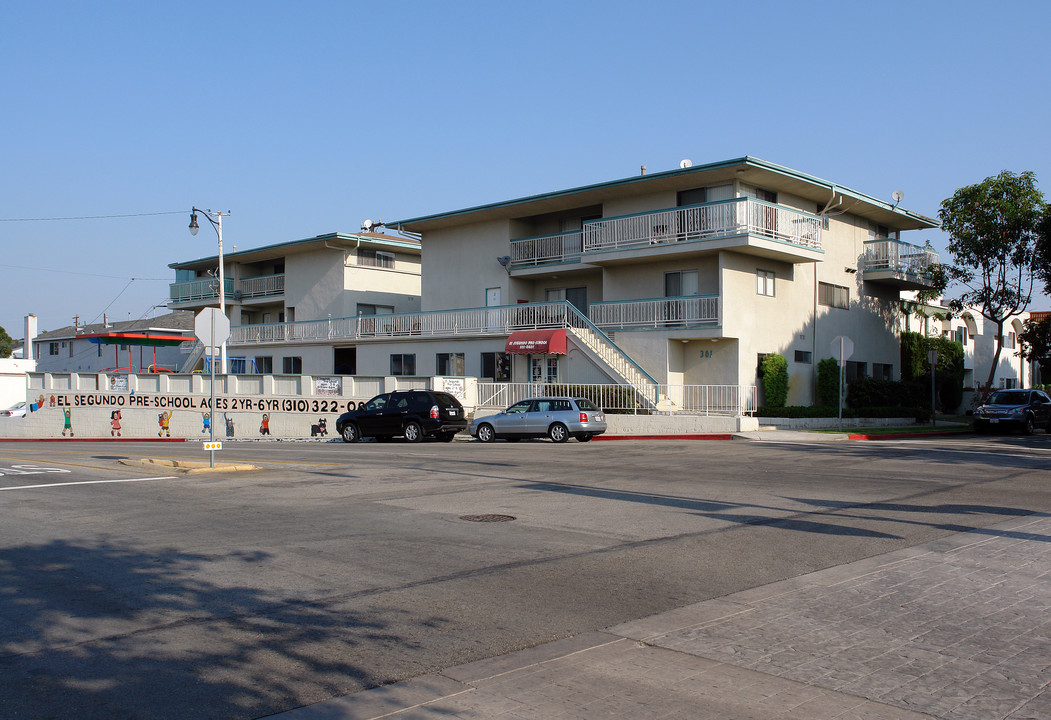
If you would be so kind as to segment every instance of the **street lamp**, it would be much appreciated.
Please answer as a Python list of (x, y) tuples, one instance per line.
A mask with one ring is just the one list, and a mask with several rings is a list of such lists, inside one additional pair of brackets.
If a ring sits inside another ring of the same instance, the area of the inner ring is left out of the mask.
[[(201, 212), (212, 225), (216, 232), (218, 237), (218, 294), (220, 311), (226, 316), (225, 301), (224, 264), (222, 233), (222, 217), (231, 215), (230, 211), (224, 212), (207, 210), (203, 210), (193, 207), (191, 211), (189, 230), (192, 236), (196, 236), (199, 230), (197, 214)], [(220, 372), (225, 375), (227, 371), (227, 349), (225, 340), (220, 346)], [(212, 362), (214, 366), (214, 356)]]

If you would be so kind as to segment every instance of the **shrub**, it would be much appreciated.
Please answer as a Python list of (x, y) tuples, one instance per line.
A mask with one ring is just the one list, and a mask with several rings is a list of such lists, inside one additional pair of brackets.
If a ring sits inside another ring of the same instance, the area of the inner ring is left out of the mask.
[(785, 407), (789, 386), (789, 378), (786, 359), (782, 355), (775, 353), (766, 356), (763, 360), (761, 369), (763, 386), (766, 403), (768, 407)]
[(834, 358), (825, 358), (818, 363), (817, 370), (817, 399), (819, 405), (837, 407), (839, 403), (839, 381), (840, 369), (838, 364)]

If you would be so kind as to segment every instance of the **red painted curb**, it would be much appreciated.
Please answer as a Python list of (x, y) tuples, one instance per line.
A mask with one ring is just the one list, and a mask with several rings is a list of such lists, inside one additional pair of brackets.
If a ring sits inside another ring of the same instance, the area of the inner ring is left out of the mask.
[(849, 434), (847, 439), (854, 440), (868, 440), (891, 439), (920, 438), (927, 437), (940, 437), (956, 435), (962, 435), (967, 433), (960, 431), (947, 431), (945, 432), (915, 433), (868, 434)]
[(708, 434), (686, 435), (682, 434), (670, 435), (604, 435), (593, 437), (594, 441), (640, 440), (733, 440), (733, 434)]

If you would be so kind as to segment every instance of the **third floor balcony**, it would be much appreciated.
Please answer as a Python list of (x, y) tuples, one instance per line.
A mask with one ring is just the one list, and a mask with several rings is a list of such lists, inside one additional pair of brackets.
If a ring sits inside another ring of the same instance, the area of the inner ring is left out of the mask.
[(860, 269), (866, 282), (881, 282), (906, 290), (919, 290), (931, 287), (930, 268), (939, 263), (939, 255), (929, 248), (905, 243), (895, 239), (878, 239), (865, 242), (865, 253), (860, 262)]
[(783, 206), (749, 198), (736, 199), (617, 217), (605, 218), (584, 222), (581, 230), (511, 241), (510, 270), (529, 275), (529, 269), (572, 263), (599, 265), (620, 262), (629, 262), (642, 256), (669, 256), (729, 249), (791, 262), (813, 262), (821, 259), (823, 222), (821, 217)]

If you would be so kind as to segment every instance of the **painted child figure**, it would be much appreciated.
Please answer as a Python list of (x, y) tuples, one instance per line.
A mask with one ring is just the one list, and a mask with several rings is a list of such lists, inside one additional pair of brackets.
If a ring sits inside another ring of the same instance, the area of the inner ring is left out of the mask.
[(67, 430), (69, 433), (69, 437), (73, 437), (74, 435), (71, 425), (71, 410), (67, 408), (63, 410), (64, 421), (64, 425), (62, 435), (65, 438)]
[(121, 418), (121, 410), (114, 410), (111, 414), (111, 436), (121, 437), (121, 426), (120, 422)]

